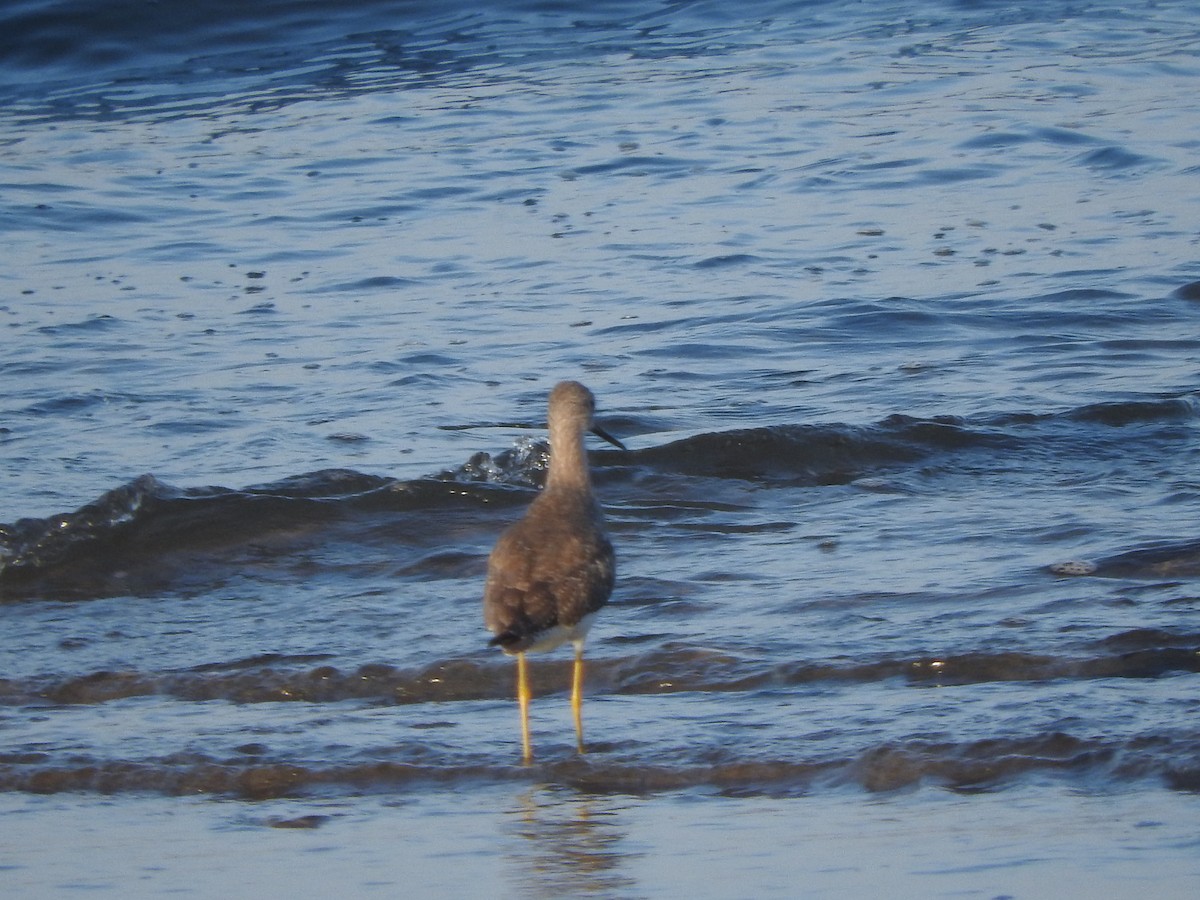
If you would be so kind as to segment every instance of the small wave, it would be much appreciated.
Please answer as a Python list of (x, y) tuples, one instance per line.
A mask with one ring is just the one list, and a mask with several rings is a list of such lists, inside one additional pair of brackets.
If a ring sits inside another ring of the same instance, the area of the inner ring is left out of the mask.
[(1123, 148), (1114, 146), (1108, 146), (1088, 152), (1080, 156), (1077, 161), (1083, 166), (1096, 172), (1115, 173), (1127, 173), (1133, 170), (1144, 170), (1159, 164), (1158, 160), (1131, 152)]
[[(852, 662), (822, 661), (770, 662), (688, 645), (668, 645), (625, 658), (592, 660), (590, 678), (595, 690), (621, 695), (692, 693), (753, 693), (800, 686), (877, 683), (900, 679), (916, 687), (1109, 678), (1156, 678), (1178, 673), (1200, 673), (1200, 634), (1138, 629), (1113, 634), (1073, 653), (1051, 655), (1016, 652), (963, 652), (934, 656), (884, 658)], [(414, 670), (374, 662), (350, 669), (337, 668), (323, 655), (268, 655), (168, 672), (104, 671), (62, 677), (50, 676), (0, 680), (0, 705), (90, 705), (154, 695), (190, 702), (222, 700), (240, 704), (287, 702), (322, 703), (357, 701), (396, 705), (504, 699), (509, 696), (508, 664), (493, 657), (445, 659)], [(545, 659), (534, 668), (531, 681), (539, 694), (553, 693), (569, 682), (570, 661)]]
[(647, 794), (698, 788), (739, 795), (803, 795), (821, 787), (851, 785), (872, 792), (890, 792), (925, 783), (968, 792), (993, 790), (1031, 773), (1080, 778), (1101, 774), (1109, 781), (1158, 779), (1175, 790), (1196, 791), (1200, 783), (1200, 768), (1194, 760), (1197, 733), (1164, 734), (1127, 740), (1086, 737), (1056, 732), (959, 742), (914, 739), (879, 743), (846, 758), (739, 758), (733, 750), (724, 752), (725, 759), (688, 758), (674, 763), (624, 759), (621, 747), (601, 745), (587, 756), (529, 766), (507, 765), (472, 757), (430, 763), (413, 750), (411, 759), (403, 759), (404, 751), (381, 752), (377, 758), (326, 764), (272, 757), (267, 747), (249, 743), (223, 758), (192, 752), (139, 760), (92, 759), (79, 754), (60, 764), (43, 751), (0, 753), (0, 790), (44, 794), (85, 791), (109, 794), (150, 792), (171, 795), (223, 795), (255, 800), (306, 795), (331, 788), (392, 792), (430, 785), (509, 781), (558, 784), (597, 794)]
[(1084, 132), (1078, 130), (1055, 127), (1044, 127), (1033, 130), (1036, 137), (1044, 142), (1061, 146), (1073, 146), (1095, 144), (1097, 139)]
[(298, 667), (296, 658), (272, 658), (229, 665), (201, 667), (183, 672), (145, 673), (134, 671), (102, 671), (59, 679), (51, 677), (0, 681), (0, 703), (7, 705), (47, 704), (54, 705), (95, 705), (136, 697), (163, 696), (186, 702), (221, 700), (239, 704), (288, 702), (331, 703), (353, 700), (400, 704), (503, 698), (506, 694), (507, 679), (496, 678), (495, 664), (487, 665), (470, 660), (443, 661), (412, 673), (384, 664), (368, 664), (346, 672), (326, 663), (309, 668)]
[(198, 755), (179, 755), (167, 760), (122, 761), (102, 760), (79, 760), (63, 766), (38, 765), (38, 760), (19, 756), (14, 763), (0, 755), (0, 790), (46, 794), (87, 791), (109, 794), (132, 792), (175, 795), (216, 794), (256, 800), (304, 794), (329, 785), (377, 790), (424, 785), (431, 782), (501, 777), (508, 773), (499, 767), (473, 766), (445, 767), (378, 760), (357, 765), (318, 766), (281, 762), (261, 762), (254, 759), (219, 759)]
[(475, 453), (468, 461), (457, 468), (443, 471), (438, 478), (463, 483), (484, 483), (533, 488), (540, 488), (544, 483), (549, 464), (549, 445), (547, 441), (524, 438), (518, 441), (515, 446), (494, 456), (486, 452)]
[(1193, 301), (1200, 300), (1200, 281), (1194, 281), (1181, 286), (1172, 291), (1171, 296), (1179, 299)]
[(749, 264), (759, 261), (760, 257), (750, 254), (739, 253), (713, 256), (702, 259), (693, 265), (698, 269), (716, 269), (732, 267)]
[(1080, 407), (1065, 414), (1067, 418), (1082, 422), (1090, 422), (1117, 427), (1133, 424), (1192, 420), (1200, 416), (1200, 405), (1193, 394), (1183, 397), (1098, 403)]
[(685, 177), (693, 173), (701, 165), (695, 161), (686, 159), (663, 156), (620, 156), (601, 163), (591, 164), (574, 168), (566, 176), (570, 178), (594, 175), (621, 175), (631, 177), (641, 177), (653, 174), (675, 178)]
[(990, 429), (977, 429), (958, 419), (916, 419), (896, 414), (875, 426), (860, 427), (837, 425), (786, 425), (703, 434), (636, 453), (636, 461), (656, 463), (688, 474), (754, 480), (777, 478), (817, 485), (850, 483), (868, 473), (914, 463), (941, 452), (1010, 445), (1010, 438)]
[[(1158, 677), (1177, 672), (1200, 673), (1200, 634), (1171, 635), (1153, 631), (1125, 633), (1095, 647), (1096, 652), (1051, 656), (1018, 652), (972, 652), (910, 658), (888, 658), (850, 663), (802, 661), (761, 666), (754, 662), (724, 655), (714, 656), (693, 650), (668, 648), (637, 657), (630, 665), (630, 672), (610, 686), (617, 693), (665, 693), (699, 691), (754, 691), (814, 684), (879, 682), (901, 678), (916, 686), (940, 686), (1006, 682), (1035, 682), (1060, 679), (1133, 678)], [(603, 664), (598, 664), (597, 684), (604, 684), (606, 673)]]
[[(362, 517), (434, 510), (520, 504), (544, 483), (549, 451), (545, 440), (524, 439), (501, 453), (478, 452), (460, 466), (409, 482), (342, 469), (323, 470), (239, 489), (217, 487), (175, 488), (145, 474), (73, 512), (0, 526), (0, 600), (42, 596), (78, 598), (159, 591), (172, 585), (182, 570), (198, 579), (206, 566), (183, 564), (201, 553), (219, 568), (238, 564), (237, 549), (267, 536), (312, 535), (314, 540), (346, 538)], [(796, 486), (859, 484), (875, 490), (880, 477), (938, 461), (939, 466), (971, 456), (973, 469), (1004, 468), (1013, 452), (1113, 452), (1128, 453), (1128, 436), (1105, 433), (1138, 425), (1171, 427), (1196, 419), (1200, 410), (1195, 394), (1106, 402), (1053, 414), (1016, 413), (980, 418), (890, 416), (874, 425), (814, 424), (775, 425), (701, 434), (633, 451), (596, 451), (592, 458), (609, 484), (636, 473), (674, 480), (681, 503), (698, 489), (696, 477)], [(1138, 571), (1196, 573), (1200, 553), (1188, 544), (1104, 562), (1100, 575)], [(1153, 441), (1155, 429), (1143, 429), (1144, 440)]]
[(988, 132), (960, 142), (958, 146), (963, 149), (1005, 149), (1024, 144), (1036, 140), (1036, 136), (1028, 133), (1008, 132)]
[(53, 325), (41, 326), (36, 330), (40, 333), (50, 335), (60, 335), (84, 332), (84, 333), (105, 332), (119, 328), (121, 322), (116, 317), (105, 314), (90, 316), (80, 321)]
[(323, 289), (329, 292), (340, 292), (357, 294), (368, 293), (374, 291), (389, 291), (401, 288), (413, 287), (420, 283), (416, 280), (399, 276), (370, 276), (361, 279), (335, 284)]
[(294, 0), (269, 0), (249, 6), (227, 0), (215, 0), (200, 7), (182, 0), (164, 0), (149, 7), (128, 0), (79, 1), (67, 3), (13, 3), (1, 19), (0, 58), (30, 68), (69, 64), (85, 68), (112, 66), (161, 57), (189, 57), (275, 43), (282, 45), (306, 39), (316, 42), (337, 32), (337, 25), (351, 29), (387, 9), (388, 4), (365, 2), (349, 7), (325, 3), (318, 12), (311, 4)]
[[(696, 789), (743, 795), (802, 794), (844, 785), (879, 793), (927, 784), (963, 791), (993, 790), (1029, 776), (1128, 782), (1151, 779), (1183, 792), (1200, 790), (1199, 735), (1185, 721), (1177, 728), (1116, 736), (1072, 731), (1068, 720), (1054, 729), (955, 739), (924, 733), (869, 737), (862, 741), (741, 743), (718, 740), (653, 747), (635, 735), (593, 744), (587, 757), (551, 755), (527, 768), (495, 750), (463, 750), (453, 741), (432, 747), (423, 734), (387, 744), (300, 749), (264, 735), (216, 753), (187, 750), (117, 757), (37, 743), (0, 752), (0, 790), (36, 793), (65, 792), (207, 794), (257, 799), (341, 790), (391, 793), (442, 784), (515, 781), (559, 784), (593, 792), (637, 794)], [(664, 644), (626, 657), (593, 659), (588, 682), (594, 695), (744, 694), (737, 706), (769, 702), (791, 687), (819, 697), (838, 685), (905, 681), (915, 690), (966, 684), (1162, 678), (1181, 672), (1200, 673), (1200, 633), (1136, 627), (1082, 643), (1061, 654), (963, 652), (932, 656), (780, 662), (682, 643)], [(317, 708), (317, 717), (354, 716), (365, 707), (429, 706), (443, 722), (447, 703), (510, 702), (510, 665), (492, 654), (444, 659), (411, 670), (379, 663), (339, 668), (328, 655), (269, 653), (160, 672), (113, 671), (0, 679), (0, 704), (34, 713), (59, 707), (102, 706), (144, 697), (156, 704), (302, 704)], [(561, 694), (569, 680), (570, 660), (548, 658), (532, 668), (534, 693), (541, 698)], [(418, 713), (422, 728), (442, 727)]]
[(1101, 576), (1131, 578), (1193, 578), (1200, 575), (1200, 541), (1190, 541), (1164, 543), (1150, 547), (1133, 549), (1098, 561), (1095, 566), (1095, 574)]
[(1172, 541), (1129, 550), (1098, 560), (1071, 560), (1054, 563), (1048, 567), (1048, 571), (1055, 575), (1067, 577), (1082, 577), (1091, 576), (1113, 578), (1146, 579), (1188, 579), (1200, 575), (1200, 540)]
[(325, 470), (238, 490), (216, 487), (178, 489), (147, 474), (106, 494), (76, 511), (43, 519), (25, 519), (0, 527), (0, 600), (45, 597), (80, 599), (124, 593), (143, 594), (164, 590), (197, 569), (196, 556), (203, 553), (218, 570), (237, 563), (237, 550), (270, 535), (297, 537), (324, 528), (331, 531), (360, 512), (383, 514), (495, 502), (504, 499), (491, 485), (474, 486), (445, 479), (420, 479), (407, 482), (345, 470)]

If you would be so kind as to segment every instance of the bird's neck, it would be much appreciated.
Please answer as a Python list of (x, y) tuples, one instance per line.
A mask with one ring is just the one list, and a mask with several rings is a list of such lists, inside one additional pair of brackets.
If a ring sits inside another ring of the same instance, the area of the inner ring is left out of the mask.
[(590, 475), (587, 455), (582, 434), (574, 432), (551, 435), (549, 468), (546, 487), (556, 486), (566, 489), (570, 488), (586, 491), (590, 490)]

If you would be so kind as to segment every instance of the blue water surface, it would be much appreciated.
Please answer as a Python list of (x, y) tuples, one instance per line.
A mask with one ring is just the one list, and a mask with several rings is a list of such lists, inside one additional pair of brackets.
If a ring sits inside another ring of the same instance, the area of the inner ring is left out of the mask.
[[(708, 853), (710, 896), (726, 896), (733, 871), (760, 896), (788, 896), (798, 877), (832, 894), (892, 892), (894, 872), (920, 893), (1011, 893), (1083, 877), (1071, 862), (1094, 835), (1108, 884), (1182, 897), (1196, 876), (1194, 845), (1143, 839), (1156, 827), (1178, 836), (1200, 782), (1197, 721), (1200, 320), (1199, 13), (1191, 3), (786, 2), (159, 2), (21, 0), (0, 8), (0, 632), (0, 783), (11, 796), (4, 816), (45, 829), (110, 797), (132, 839), (140, 808), (185, 816), (191, 836), (267, 831), (278, 807), (347, 852), (359, 830), (409, 829), (469, 807), (475, 817), (405, 859), (435, 860), (469, 839), (477, 862), (524, 874), (530, 846), (555, 877), (601, 872), (599, 896), (656, 894), (688, 854), (658, 822), (681, 815), (700, 838), (732, 828), (762, 855)], [(632, 449), (592, 457), (619, 559), (618, 589), (589, 641), (588, 756), (574, 757), (565, 697), (566, 659), (536, 662), (535, 768), (519, 768), (509, 663), (487, 648), (478, 605), (487, 550), (529, 499), (544, 465), (545, 394), (562, 378), (582, 379), (598, 396), (601, 420)], [(914, 850), (903, 837), (943, 813), (972, 826), (967, 863), (950, 839)], [(26, 891), (49, 890), (63, 861), (27, 848), (10, 865)], [(886, 863), (867, 872), (830, 854), (858, 833)], [(613, 853), (570, 856), (573, 837), (605, 840), (597, 821), (623, 823)], [(1111, 795), (1118, 813), (1102, 828), (1095, 808)], [(110, 870), (91, 889), (125, 890)], [(829, 833), (786, 829), (828, 818)]]

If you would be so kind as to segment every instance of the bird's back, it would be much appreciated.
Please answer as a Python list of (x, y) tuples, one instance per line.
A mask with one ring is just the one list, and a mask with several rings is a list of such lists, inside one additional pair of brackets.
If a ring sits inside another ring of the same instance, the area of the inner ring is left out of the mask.
[(615, 560), (612, 545), (604, 531), (602, 515), (588, 491), (561, 491), (543, 493), (532, 503), (525, 516), (502, 534), (490, 556), (484, 595), (485, 623), (497, 636), (492, 640), (508, 652), (521, 652), (549, 640), (548, 646), (583, 637), (576, 633), (608, 600), (615, 577)]

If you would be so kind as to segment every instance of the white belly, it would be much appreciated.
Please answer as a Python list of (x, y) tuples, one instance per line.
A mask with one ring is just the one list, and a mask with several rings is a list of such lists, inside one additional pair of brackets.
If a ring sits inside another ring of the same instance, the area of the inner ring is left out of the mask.
[(567, 642), (581, 644), (585, 640), (596, 614), (587, 614), (579, 622), (572, 626), (556, 625), (538, 634), (536, 639), (524, 652), (543, 652), (551, 650)]

